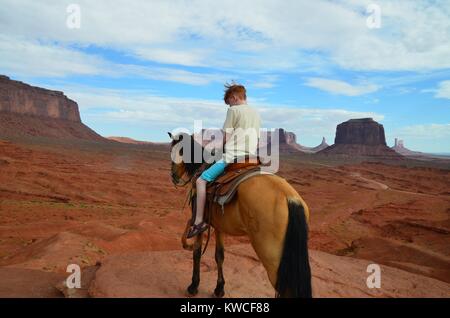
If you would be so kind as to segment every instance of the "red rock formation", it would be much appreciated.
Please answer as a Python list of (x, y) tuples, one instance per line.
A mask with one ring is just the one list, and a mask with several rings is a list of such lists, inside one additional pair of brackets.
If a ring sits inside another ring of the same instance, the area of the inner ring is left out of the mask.
[(371, 118), (363, 118), (361, 119), (352, 119), (338, 125), (336, 131), (335, 144), (320, 151), (321, 154), (340, 154), (347, 155), (370, 156), (395, 157), (402, 157), (386, 145), (385, 134), (383, 125), (379, 124)]
[(102, 141), (106, 140), (81, 122), (78, 106), (76, 102), (68, 98), (62, 92), (31, 86), (27, 84), (9, 79), (7, 76), (0, 75), (0, 135), (5, 136), (39, 136), (59, 138), (72, 138)]
[(315, 147), (309, 148), (308, 148), (309, 150), (315, 153), (320, 151), (328, 147), (329, 146), (326, 141), (325, 137), (323, 137), (321, 144)]
[[(315, 153), (319, 151), (328, 147), (324, 136), (321, 144), (315, 147), (307, 147), (297, 143), (297, 139), (295, 133), (286, 131), (282, 127), (277, 129), (279, 136), (279, 144), (281, 153), (294, 153), (298, 152), (311, 153)], [(268, 142), (266, 143), (271, 143), (271, 132), (268, 132), (266, 137)]]
[(33, 86), (17, 81), (11, 80), (6, 76), (0, 75), (0, 112), (5, 112), (51, 118), (62, 119), (77, 122), (81, 122), (80, 115), (78, 109), (77, 103), (70, 99), (61, 92), (49, 90)]
[[(188, 252), (179, 250), (172, 251), (123, 253), (106, 258), (97, 272), (93, 281), (89, 288), (89, 294), (93, 297), (135, 297), (140, 298), (157, 297), (185, 297), (185, 289), (190, 282), (190, 273), (192, 269), (192, 261)], [(434, 279), (414, 274), (388, 266), (382, 266), (382, 287), (370, 289), (366, 286), (367, 272), (367, 267), (372, 261), (332, 255), (320, 251), (310, 250), (310, 258), (312, 274), (313, 296), (317, 298), (342, 297), (448, 297), (450, 284)], [(225, 291), (226, 298), (258, 297), (265, 298), (274, 297), (275, 292), (267, 277), (267, 273), (249, 244), (228, 245), (225, 256), (224, 275), (226, 280)], [(210, 297), (215, 286), (217, 274), (215, 270), (216, 265), (211, 247), (202, 259), (201, 272), (201, 281), (198, 297)]]
[(358, 144), (362, 145), (375, 146), (382, 145), (386, 146), (385, 134), (383, 125), (379, 124), (371, 118), (364, 118), (360, 119), (352, 119), (338, 125), (336, 132), (335, 144)]
[[(296, 135), (292, 132), (285, 131), (282, 127), (277, 129), (279, 144), (279, 149), (280, 153), (294, 153), (302, 151), (301, 146), (297, 143), (296, 139)], [(261, 140), (262, 144), (267, 143), (267, 145), (272, 144), (272, 139), (273, 135), (270, 131), (262, 134)]]
[(392, 147), (393, 150), (402, 155), (407, 156), (418, 156), (427, 155), (421, 152), (412, 151), (408, 149), (405, 147), (404, 146), (403, 140), (398, 140), (396, 137), (395, 139), (395, 143), (394, 147)]
[(296, 136), (293, 132), (289, 132), (284, 130), (283, 128), (280, 128), (278, 129), (279, 133), (279, 138), (280, 144), (284, 144), (293, 145), (293, 146), (297, 145)]
[(436, 159), (445, 160), (449, 160), (449, 157), (447, 156), (426, 153), (417, 151), (413, 151), (409, 149), (404, 146), (404, 141), (399, 139), (395, 138), (395, 143), (393, 147), (391, 149), (403, 156), (412, 158), (420, 160), (432, 160)]

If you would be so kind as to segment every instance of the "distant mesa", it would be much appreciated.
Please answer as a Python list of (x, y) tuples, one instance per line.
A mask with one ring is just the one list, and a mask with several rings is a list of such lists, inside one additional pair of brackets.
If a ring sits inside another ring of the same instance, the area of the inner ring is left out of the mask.
[(330, 146), (328, 144), (326, 141), (325, 137), (323, 137), (321, 144), (317, 145), (319, 146), (309, 148), (305, 147), (306, 148), (310, 150), (314, 153), (316, 153)]
[(404, 142), (404, 141), (397, 138), (395, 138), (395, 143), (393, 147), (390, 149), (392, 149), (399, 154), (403, 156), (408, 157), (412, 159), (422, 160), (441, 159), (448, 160), (448, 156), (435, 154), (432, 154), (416, 151), (411, 150), (405, 147)]
[[(322, 141), (318, 146), (312, 147), (308, 147), (301, 145), (297, 143), (297, 137), (295, 133), (287, 131), (282, 128), (278, 128), (274, 130), (278, 132), (279, 144), (279, 151), (286, 154), (303, 152), (304, 153), (314, 153), (324, 149), (329, 146), (326, 142), (325, 136)], [(220, 129), (204, 129), (199, 133), (194, 134), (194, 137), (197, 142), (201, 143), (205, 146), (213, 141), (215, 136), (220, 136)], [(273, 134), (271, 131), (262, 131), (260, 141), (260, 147), (264, 147), (272, 144), (272, 140)], [(213, 145), (219, 145), (216, 147), (220, 147), (221, 141), (215, 141)]]
[[(297, 153), (301, 151), (301, 146), (297, 143), (297, 139), (295, 133), (286, 131), (282, 127), (275, 130), (278, 134), (279, 150), (280, 153)], [(261, 135), (260, 144), (261, 146), (270, 145), (269, 150), (273, 142), (272, 140), (275, 134), (270, 131), (265, 132)]]
[(385, 137), (384, 126), (370, 118), (362, 118), (360, 119), (351, 119), (338, 125), (336, 131), (335, 143), (319, 152), (321, 154), (337, 154), (363, 156), (377, 156), (386, 157), (399, 158), (402, 156), (387, 146)]
[(111, 136), (106, 138), (110, 140), (122, 143), (131, 144), (151, 144), (151, 142), (141, 141), (126, 137)]
[(158, 142), (142, 141), (133, 139), (128, 137), (111, 136), (106, 138), (109, 140), (121, 143), (139, 145), (168, 145), (171, 143), (167, 142)]
[(322, 143), (315, 147), (310, 147), (304, 146), (298, 143), (295, 133), (286, 131), (282, 128), (278, 128), (280, 151), (282, 153), (302, 152), (307, 153), (315, 153), (319, 151), (328, 147), (325, 137), (322, 138)]
[(297, 142), (295, 133), (286, 131), (282, 128), (278, 128), (277, 130), (278, 130), (280, 144), (297, 145), (298, 145)]
[(404, 141), (397, 138), (395, 138), (395, 143), (392, 149), (398, 153), (404, 156), (422, 156), (426, 155), (425, 153), (414, 151), (407, 149), (404, 145)]
[(19, 81), (11, 80), (8, 76), (0, 75), (0, 136), (35, 136), (59, 138), (70, 138), (83, 139), (97, 141), (105, 141), (106, 139), (102, 137), (81, 122), (80, 115), (77, 103), (69, 98), (59, 91), (55, 91), (29, 85)]

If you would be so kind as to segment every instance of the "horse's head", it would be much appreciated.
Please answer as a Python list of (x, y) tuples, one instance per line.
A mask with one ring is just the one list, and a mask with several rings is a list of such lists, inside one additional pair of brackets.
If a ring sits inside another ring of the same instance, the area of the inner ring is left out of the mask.
[[(186, 133), (181, 133), (173, 136), (170, 132), (168, 134), (172, 140), (170, 149), (171, 155), (171, 178), (174, 185), (184, 186), (190, 181), (197, 170), (203, 163), (203, 149), (201, 145), (194, 140), (193, 136)], [(195, 159), (199, 158), (199, 154), (202, 162), (196, 162)], [(197, 155), (193, 154), (197, 153)]]

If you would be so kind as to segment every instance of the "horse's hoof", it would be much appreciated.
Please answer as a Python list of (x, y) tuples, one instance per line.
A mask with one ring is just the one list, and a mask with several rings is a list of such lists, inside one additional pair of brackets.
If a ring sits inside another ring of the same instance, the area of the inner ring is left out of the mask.
[(220, 298), (224, 297), (225, 293), (223, 289), (215, 289), (214, 292), (213, 296), (217, 298)]
[(189, 297), (193, 297), (197, 295), (198, 293), (198, 289), (197, 287), (189, 286), (186, 291), (186, 296)]

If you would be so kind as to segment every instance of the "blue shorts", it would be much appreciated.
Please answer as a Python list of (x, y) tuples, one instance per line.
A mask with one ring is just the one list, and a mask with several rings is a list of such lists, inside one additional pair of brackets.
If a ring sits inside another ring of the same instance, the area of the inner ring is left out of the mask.
[(220, 175), (224, 172), (225, 168), (228, 164), (221, 160), (215, 163), (210, 167), (202, 173), (200, 177), (206, 181), (210, 182), (213, 181)]

